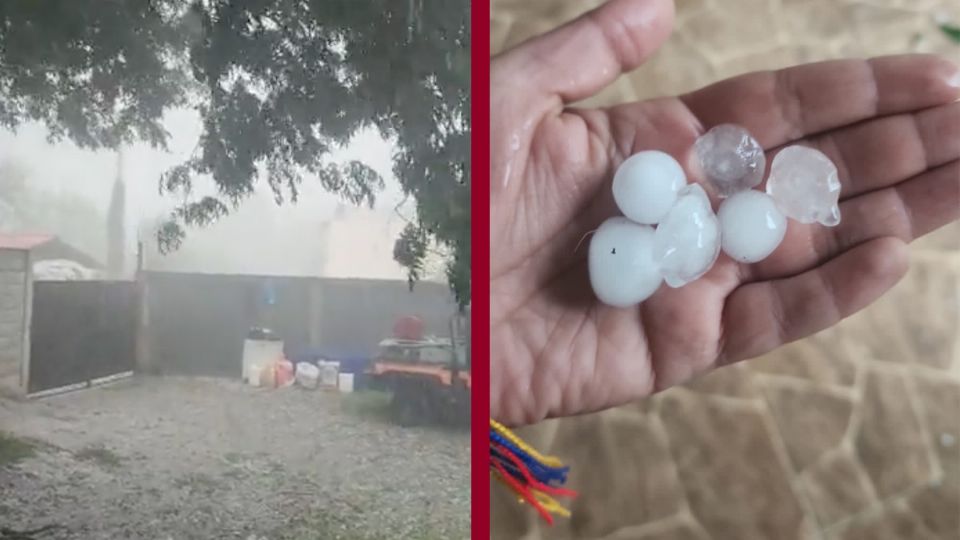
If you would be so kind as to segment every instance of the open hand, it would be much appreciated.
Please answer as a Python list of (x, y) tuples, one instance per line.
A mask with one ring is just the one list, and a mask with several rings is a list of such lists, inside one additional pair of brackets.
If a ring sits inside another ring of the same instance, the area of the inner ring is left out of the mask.
[[(514, 425), (613, 407), (680, 383), (713, 368), (756, 356), (828, 327), (873, 302), (900, 279), (908, 266), (907, 243), (960, 217), (960, 71), (953, 64), (934, 56), (916, 55), (825, 62), (734, 77), (689, 94), (599, 109), (575, 109), (569, 105), (595, 94), (620, 75), (641, 65), (670, 34), (674, 8), (669, 0), (614, 0), (573, 22), (494, 58), (491, 67), (491, 416)], [(618, 164), (638, 150), (665, 150), (686, 165), (695, 138), (720, 123), (733, 123), (746, 127), (767, 151), (767, 164), (783, 145), (803, 143), (823, 151), (839, 167), (841, 224), (834, 228), (790, 222), (784, 241), (770, 257), (754, 265), (737, 264), (723, 254), (707, 275), (680, 289), (661, 288), (638, 308), (618, 309), (599, 304), (589, 285), (584, 237), (606, 218), (618, 214), (609, 187)]]

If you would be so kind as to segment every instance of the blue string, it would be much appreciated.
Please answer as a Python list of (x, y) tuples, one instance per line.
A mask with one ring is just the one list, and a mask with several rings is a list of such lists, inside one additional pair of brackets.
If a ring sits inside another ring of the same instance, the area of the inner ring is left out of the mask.
[(534, 458), (518, 447), (508, 439), (491, 430), (491, 441), (504, 447), (520, 458), (529, 469), (535, 469), (552, 478), (561, 478), (565, 479), (566, 474), (569, 470), (569, 467), (551, 467), (546, 465)]
[(502, 454), (499, 450), (492, 448), (491, 451), (491, 457), (497, 460), (512, 477), (521, 482), (526, 482), (526, 480), (518, 467), (506, 456)]
[(490, 437), (491, 441), (504, 447), (515, 455), (523, 462), (534, 477), (539, 481), (545, 484), (561, 485), (566, 482), (569, 467), (550, 467), (537, 460), (519, 448), (510, 441), (493, 430), (490, 430)]

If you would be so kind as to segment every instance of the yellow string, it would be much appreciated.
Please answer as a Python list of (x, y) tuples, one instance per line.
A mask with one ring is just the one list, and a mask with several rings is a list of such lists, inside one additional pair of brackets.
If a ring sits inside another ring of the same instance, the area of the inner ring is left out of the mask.
[(551, 496), (545, 493), (538, 491), (533, 491), (534, 497), (535, 497), (547, 511), (553, 514), (557, 514), (563, 517), (570, 517), (570, 511), (565, 508)]
[(549, 467), (563, 467), (561, 459), (551, 456), (544, 456), (528, 445), (507, 428), (491, 418), (490, 423), (492, 429), (529, 455), (534, 459)]

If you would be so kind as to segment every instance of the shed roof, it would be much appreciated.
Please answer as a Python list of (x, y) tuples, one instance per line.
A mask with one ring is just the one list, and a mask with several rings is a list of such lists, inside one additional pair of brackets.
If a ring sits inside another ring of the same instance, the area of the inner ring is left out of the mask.
[(32, 250), (54, 240), (55, 235), (34, 233), (18, 234), (0, 233), (0, 249)]
[(33, 252), (34, 260), (65, 259), (72, 260), (93, 269), (102, 269), (102, 264), (94, 258), (80, 250), (68, 244), (55, 235), (42, 233), (0, 233), (0, 250), (17, 250)]

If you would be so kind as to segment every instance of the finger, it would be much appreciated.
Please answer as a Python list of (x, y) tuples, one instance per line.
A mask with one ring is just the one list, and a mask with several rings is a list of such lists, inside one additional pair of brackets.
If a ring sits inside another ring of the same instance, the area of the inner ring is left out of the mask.
[(522, 44), (501, 58), (506, 62), (514, 63), (512, 72), (523, 75), (523, 85), (549, 96), (557, 96), (566, 104), (590, 97), (614, 81), (620, 74), (635, 69), (653, 53), (668, 37), (672, 28), (674, 12), (673, 2), (669, 0), (612, 0), (559, 28)]
[(960, 101), (912, 113), (889, 116), (831, 131), (802, 142), (823, 152), (836, 164), (842, 188), (841, 199), (848, 199), (867, 192), (884, 188), (960, 158)]
[(906, 244), (897, 238), (883, 237), (864, 243), (809, 271), (789, 278), (748, 284), (736, 289), (727, 300), (724, 310), (724, 346), (721, 361), (725, 363), (756, 357), (785, 344), (813, 334), (830, 326), (870, 304), (899, 281), (907, 270), (908, 256)]
[(841, 224), (830, 229), (817, 225), (807, 226), (790, 221), (785, 239), (773, 256), (751, 267), (747, 281), (769, 280), (797, 274), (813, 267), (867, 241), (882, 237), (893, 237), (908, 243), (960, 218), (960, 159), (946, 164), (895, 185), (841, 202)]
[(764, 148), (776, 147), (805, 136), (841, 127), (878, 116), (907, 112), (948, 103), (960, 97), (960, 72), (954, 63), (933, 55), (901, 55), (862, 60), (835, 60), (792, 67), (781, 70), (751, 73), (717, 83), (682, 97), (683, 101), (707, 128), (723, 123), (733, 123), (746, 127)]
[(960, 218), (960, 161), (955, 161), (924, 173), (912, 179), (884, 189), (862, 195), (841, 204), (841, 224), (834, 228), (817, 227), (814, 241), (815, 249), (822, 259), (831, 257), (869, 239), (884, 236), (892, 236), (908, 243)]

